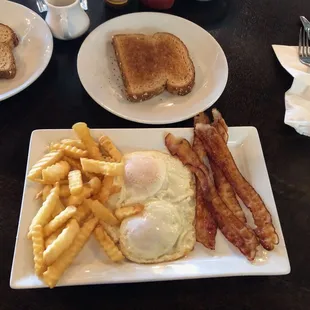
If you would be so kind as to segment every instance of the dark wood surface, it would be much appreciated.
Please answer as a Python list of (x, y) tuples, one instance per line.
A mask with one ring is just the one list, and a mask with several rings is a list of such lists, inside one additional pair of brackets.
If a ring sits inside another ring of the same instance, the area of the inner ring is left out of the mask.
[[(292, 79), (279, 64), (271, 48), (271, 44), (297, 45), (299, 26), (299, 15), (310, 15), (310, 0), (217, 0), (201, 3), (192, 0), (184, 1), (179, 0), (170, 12), (184, 17), (200, 25), (210, 32), (220, 43), (228, 59), (229, 75), (227, 87), (215, 106), (223, 113), (229, 125), (251, 125), (258, 128), (289, 254), (292, 270), (290, 275), (271, 277), (244, 277), (209, 279), (154, 283), (59, 288), (52, 290), (12, 290), (9, 286), (9, 280), (23, 187), (29, 139), (32, 130), (40, 128), (69, 128), (76, 121), (84, 120), (92, 127), (147, 127), (123, 120), (104, 110), (87, 95), (78, 78), (76, 64), (78, 50), (85, 37), (68, 42), (55, 41), (53, 56), (46, 70), (38, 80), (21, 93), (0, 103), (0, 297), (0, 309), (58, 310), (67, 309), (137, 309), (272, 309), (305, 310), (310, 308), (310, 269), (309, 265), (310, 209), (310, 139), (300, 135), (284, 124), (284, 93), (290, 87)], [(103, 0), (89, 0), (90, 31), (106, 20), (129, 11), (146, 10), (133, 0), (128, 10), (120, 11), (106, 10)], [(20, 0), (21, 3), (37, 11), (34, 0)], [(192, 119), (171, 126), (191, 126)]]

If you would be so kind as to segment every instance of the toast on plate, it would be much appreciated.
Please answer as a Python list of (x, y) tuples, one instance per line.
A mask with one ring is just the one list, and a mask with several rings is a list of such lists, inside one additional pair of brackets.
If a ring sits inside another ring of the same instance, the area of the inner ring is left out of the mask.
[(12, 49), (18, 45), (19, 41), (17, 36), (13, 30), (8, 26), (1, 23), (0, 24), (0, 43), (4, 43), (9, 45)]
[(11, 79), (15, 77), (16, 73), (16, 68), (14, 56), (11, 48), (9, 45), (4, 43), (0, 43), (0, 78), (9, 79)]
[(128, 101), (136, 102), (143, 101), (151, 98), (161, 93), (166, 89), (168, 92), (182, 96), (191, 92), (195, 82), (195, 69), (187, 48), (183, 42), (177, 37), (169, 33), (159, 32), (152, 35), (136, 34), (120, 34), (113, 36), (112, 41), (118, 63), (122, 76)]

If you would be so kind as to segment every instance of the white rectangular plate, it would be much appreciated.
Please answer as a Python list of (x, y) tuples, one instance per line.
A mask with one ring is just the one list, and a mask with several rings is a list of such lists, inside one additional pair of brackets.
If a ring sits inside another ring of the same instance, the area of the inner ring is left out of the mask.
[[(194, 250), (186, 257), (177, 261), (151, 265), (140, 265), (126, 261), (120, 264), (111, 263), (92, 237), (58, 283), (58, 286), (136, 282), (200, 278), (247, 275), (272, 275), (289, 274), (290, 266), (276, 207), (273, 196), (257, 130), (253, 127), (231, 127), (229, 131), (229, 147), (238, 166), (242, 173), (262, 197), (272, 216), (275, 227), (280, 239), (279, 245), (271, 252), (262, 251), (255, 263), (251, 263), (218, 232), (216, 239), (216, 251), (206, 250), (201, 244), (197, 243)], [(28, 228), (40, 205), (34, 198), (39, 189), (39, 185), (25, 180), (24, 190), (10, 281), (11, 287), (17, 289), (45, 287), (44, 283), (35, 276), (34, 272), (31, 242), (26, 237)], [(167, 152), (164, 143), (164, 134), (170, 132), (177, 136), (181, 136), (191, 141), (193, 133), (193, 128), (171, 128), (167, 129), (93, 129), (92, 133), (94, 137), (98, 137), (103, 133), (108, 134), (123, 153), (139, 150), (157, 150)], [(50, 142), (75, 136), (72, 130), (66, 129), (64, 130), (37, 130), (32, 133), (28, 157), (27, 172), (36, 161), (41, 158)]]

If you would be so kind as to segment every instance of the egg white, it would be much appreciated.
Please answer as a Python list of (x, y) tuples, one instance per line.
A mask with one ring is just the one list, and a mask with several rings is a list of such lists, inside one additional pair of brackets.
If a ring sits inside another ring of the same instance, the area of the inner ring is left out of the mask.
[[(120, 227), (120, 248), (124, 255), (130, 260), (139, 263), (154, 263), (174, 260), (184, 256), (192, 250), (196, 241), (194, 224), (195, 216), (195, 189), (192, 175), (188, 169), (177, 159), (167, 154), (156, 151), (133, 152), (124, 156), (125, 168), (125, 174), (124, 178), (116, 180), (122, 184), (122, 189), (120, 193), (112, 196), (107, 204), (119, 207), (136, 203), (142, 203), (145, 207), (144, 211), (140, 214), (123, 220)], [(128, 162), (133, 165), (130, 168), (129, 178), (126, 169)], [(134, 169), (137, 164), (137, 170)], [(146, 174), (150, 171), (150, 175)]]

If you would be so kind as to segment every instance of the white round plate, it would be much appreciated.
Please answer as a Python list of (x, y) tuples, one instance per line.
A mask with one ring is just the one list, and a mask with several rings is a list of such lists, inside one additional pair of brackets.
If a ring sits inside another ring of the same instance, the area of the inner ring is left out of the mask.
[[(197, 25), (187, 20), (169, 14), (143, 12), (125, 15), (115, 18), (97, 27), (85, 40), (80, 49), (77, 62), (78, 72), (81, 82), (88, 93), (99, 105), (118, 116), (135, 122), (151, 124), (164, 124), (177, 122), (190, 118), (214, 104), (224, 90), (228, 76), (228, 70), (227, 61), (224, 53), (217, 41), (206, 31)], [(191, 93), (185, 96), (179, 96), (171, 94), (166, 91), (160, 95), (144, 102), (132, 103), (126, 100), (124, 93), (123, 85), (111, 41), (112, 35), (123, 33), (137, 33), (152, 34), (156, 32), (169, 32), (179, 37), (186, 44), (195, 67), (196, 75), (195, 85)]]
[(12, 96), (26, 88), (38, 78), (45, 69), (49, 62), (52, 54), (53, 46), (53, 39), (50, 31), (44, 20), (37, 14), (33, 11), (19, 4), (2, 0), (0, 11), (0, 22), (7, 25), (12, 28), (19, 38), (19, 44), (13, 51), (15, 58), (17, 70), (16, 76), (12, 79), (7, 80), (3, 79), (0, 79), (0, 101)]

